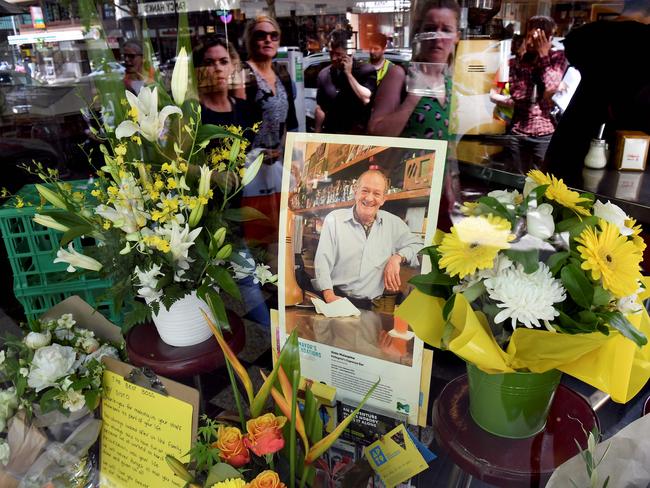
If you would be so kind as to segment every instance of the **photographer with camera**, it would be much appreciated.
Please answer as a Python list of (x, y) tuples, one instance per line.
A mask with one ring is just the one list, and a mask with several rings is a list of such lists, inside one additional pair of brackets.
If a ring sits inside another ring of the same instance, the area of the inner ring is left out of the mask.
[(315, 132), (365, 134), (370, 112), (370, 102), (377, 85), (376, 81), (377, 77), (375, 68), (370, 64), (356, 62), (346, 51), (348, 32), (339, 30), (331, 33), (329, 45), (329, 51), (332, 64), (319, 73), (317, 85), (317, 104), (315, 122)]

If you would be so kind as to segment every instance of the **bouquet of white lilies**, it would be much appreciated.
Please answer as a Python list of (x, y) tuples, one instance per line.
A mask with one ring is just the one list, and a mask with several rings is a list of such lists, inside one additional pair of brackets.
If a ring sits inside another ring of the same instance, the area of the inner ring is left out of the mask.
[[(244, 131), (257, 128), (221, 127), (202, 123), (192, 75), (193, 69), (188, 50), (179, 42), (179, 51), (173, 73), (170, 97), (159, 81), (142, 87), (137, 96), (122, 87), (115, 99), (115, 92), (100, 93), (102, 116), (94, 135), (100, 139), (104, 165), (97, 171), (89, 194), (78, 192), (71, 185), (59, 181), (54, 171), (36, 171), (45, 183), (37, 186), (40, 195), (56, 208), (36, 214), (35, 221), (63, 232), (64, 236), (56, 261), (68, 263), (71, 273), (78, 268), (96, 271), (114, 281), (112, 292), (119, 303), (130, 303), (131, 312), (127, 315), (126, 326), (142, 322), (163, 307), (167, 310), (176, 301), (193, 292), (208, 303), (218, 321), (227, 328), (221, 290), (239, 299), (239, 290), (234, 279), (249, 276), (262, 283), (275, 281), (275, 276), (255, 261), (233, 228), (233, 224), (265, 217), (252, 208), (239, 208), (232, 204), (241, 190), (253, 180), (262, 163), (262, 154), (253, 160), (247, 157), (248, 141)], [(98, 245), (80, 252), (67, 243), (79, 236), (93, 237)], [(143, 300), (131, 300), (135, 295)]]

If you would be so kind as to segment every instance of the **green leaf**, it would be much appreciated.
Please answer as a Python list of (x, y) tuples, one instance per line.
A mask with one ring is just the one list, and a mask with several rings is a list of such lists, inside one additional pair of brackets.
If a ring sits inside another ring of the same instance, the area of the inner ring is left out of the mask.
[(591, 326), (595, 326), (598, 322), (598, 316), (594, 312), (587, 310), (583, 310), (578, 313), (578, 318), (581, 323), (587, 325)]
[(60, 242), (61, 247), (65, 246), (74, 239), (83, 235), (90, 235), (93, 231), (93, 227), (89, 225), (80, 225), (69, 229), (69, 230), (64, 233)]
[(246, 206), (238, 208), (232, 208), (228, 209), (223, 212), (223, 217), (228, 220), (237, 222), (241, 222), (257, 220), (268, 220), (268, 216), (267, 216), (255, 208)]
[(513, 221), (513, 217), (506, 207), (495, 198), (493, 197), (485, 196), (478, 199), (478, 202), (488, 208), (494, 214), (506, 219), (512, 223)]
[(479, 281), (462, 292), (462, 294), (467, 300), (470, 303), (474, 302), (478, 298), (485, 293), (486, 289), (482, 281)]
[(211, 487), (215, 484), (232, 478), (244, 479), (243, 475), (239, 471), (233, 467), (226, 463), (218, 463), (211, 468), (209, 472), (204, 486)]
[(580, 268), (573, 264), (564, 267), (561, 272), (561, 279), (564, 286), (574, 302), (583, 308), (588, 309), (590, 308), (593, 302), (593, 296), (594, 292), (593, 285), (589, 279), (585, 275)]
[[(197, 292), (197, 293), (208, 305), (215, 319), (222, 330), (229, 331), (231, 330), (224, 304), (218, 293), (212, 288), (208, 286), (203, 290), (201, 286)], [(202, 297), (200, 292), (204, 290), (204, 294)]]
[(217, 138), (227, 138), (241, 139), (241, 136), (233, 133), (225, 129), (224, 127), (211, 124), (203, 124), (198, 128), (196, 135), (196, 142), (197, 144)]
[(41, 408), (42, 413), (46, 413), (51, 411), (55, 409), (59, 406), (59, 402), (54, 399), (62, 392), (57, 388), (50, 388), (42, 395), (39, 403)]
[(234, 298), (241, 300), (241, 293), (231, 274), (223, 267), (210, 265), (207, 269), (207, 273), (221, 289)]
[(423, 275), (419, 275), (415, 276), (409, 280), (409, 283), (416, 285), (441, 285), (452, 286), (458, 284), (458, 280), (447, 275), (439, 272), (435, 272), (431, 272)]
[(608, 305), (612, 298), (609, 292), (605, 290), (601, 285), (595, 285), (594, 287), (593, 306), (603, 306)]
[(550, 270), (553, 276), (557, 275), (561, 268), (567, 261), (570, 255), (570, 251), (561, 251), (563, 252), (558, 252), (550, 256), (546, 263)]
[(86, 404), (89, 410), (93, 411), (99, 406), (101, 394), (98, 390), (89, 390), (84, 392), (84, 396)]
[(566, 333), (572, 334), (581, 333), (587, 333), (594, 332), (597, 328), (595, 324), (591, 325), (582, 323), (575, 320), (564, 312), (560, 310), (558, 318), (561, 325)]
[(443, 307), (442, 314), (442, 316), (445, 321), (449, 320), (449, 316), (453, 309), (455, 302), (456, 294), (453, 294), (445, 303)]
[(606, 312), (599, 314), (609, 325), (620, 332), (625, 337), (631, 340), (638, 346), (644, 346), (648, 341), (646, 336), (632, 325), (622, 313), (617, 311), (618, 312)]
[(508, 249), (503, 252), (508, 257), (513, 261), (518, 263), (522, 265), (525, 273), (530, 274), (534, 272), (538, 269), (539, 265), (539, 251), (535, 249), (523, 251), (519, 250)]
[(70, 211), (65, 211), (49, 209), (42, 209), (39, 214), (51, 217), (59, 223), (71, 229), (75, 227), (88, 225), (88, 221), (78, 216), (74, 213)]

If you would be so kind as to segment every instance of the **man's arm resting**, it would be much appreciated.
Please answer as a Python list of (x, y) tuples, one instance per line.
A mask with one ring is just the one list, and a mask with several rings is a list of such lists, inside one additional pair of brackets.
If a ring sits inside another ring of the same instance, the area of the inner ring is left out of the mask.
[(333, 289), (326, 289), (321, 291), (325, 302), (328, 303), (338, 300), (342, 298), (334, 293)]
[(400, 273), (401, 265), (406, 259), (400, 254), (393, 254), (388, 260), (384, 270), (384, 285), (387, 290), (393, 292), (399, 292), (401, 285)]

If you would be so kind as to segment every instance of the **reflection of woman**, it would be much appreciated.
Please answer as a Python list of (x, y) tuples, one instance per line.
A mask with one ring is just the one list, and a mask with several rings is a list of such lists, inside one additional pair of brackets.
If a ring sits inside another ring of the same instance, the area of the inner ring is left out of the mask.
[(196, 52), (195, 61), (197, 68), (197, 83), (201, 107), (201, 119), (203, 124), (226, 125), (232, 125), (239, 126), (245, 129), (253, 126), (261, 117), (250, 103), (243, 99), (230, 95), (229, 90), (233, 88), (232, 83), (236, 68), (239, 64), (239, 59), (235, 50), (225, 39), (215, 37), (207, 40), (201, 48)]
[(455, 45), (459, 38), (458, 25), (460, 10), (456, 0), (424, 0), (416, 15), (413, 28), (416, 40), (420, 39), (420, 50), (412, 61), (428, 63), (439, 63), (440, 66), (428, 67), (428, 85), (445, 87), (441, 94), (434, 97), (425, 97), (406, 92), (406, 75), (403, 70), (396, 66), (392, 66), (384, 78), (376, 96), (375, 105), (368, 127), (371, 134), (389, 136), (397, 136), (436, 139), (447, 139), (451, 98), (451, 81), (446, 69), (452, 58)]
[(280, 28), (276, 21), (270, 17), (260, 16), (249, 23), (246, 28), (244, 36), (249, 56), (249, 61), (243, 65), (247, 71), (247, 78), (246, 97), (249, 102), (257, 105), (262, 113), (262, 124), (253, 144), (256, 147), (263, 147), (269, 149), (280, 149), (285, 130), (294, 130), (298, 126), (295, 111), (291, 80), (286, 68), (274, 66), (272, 62), (278, 50), (280, 38)]

